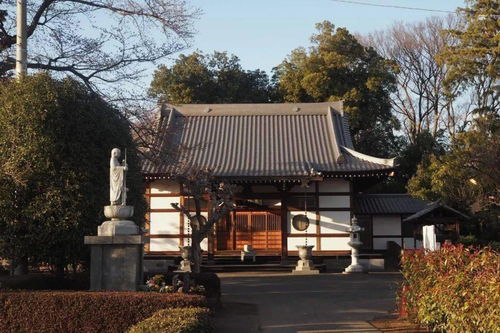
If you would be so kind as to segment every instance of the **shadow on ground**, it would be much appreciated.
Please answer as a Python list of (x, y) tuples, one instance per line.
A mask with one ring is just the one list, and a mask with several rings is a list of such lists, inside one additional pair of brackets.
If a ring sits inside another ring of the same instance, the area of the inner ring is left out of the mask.
[(363, 274), (359, 275), (325, 274), (305, 276), (296, 276), (289, 274), (272, 274), (240, 275), (236, 274), (221, 274), (223, 307), (216, 312), (216, 333), (284, 332), (381, 332), (367, 322), (375, 317), (385, 316), (395, 308), (395, 294), (400, 274)]

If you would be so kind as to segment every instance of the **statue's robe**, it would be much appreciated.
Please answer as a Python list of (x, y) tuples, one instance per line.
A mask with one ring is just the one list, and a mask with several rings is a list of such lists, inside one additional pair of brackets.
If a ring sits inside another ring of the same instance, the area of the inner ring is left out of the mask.
[(113, 204), (121, 204), (122, 199), (122, 195), (124, 191), (124, 167), (120, 165), (120, 164), (117, 158), (111, 158), (110, 163), (110, 202)]

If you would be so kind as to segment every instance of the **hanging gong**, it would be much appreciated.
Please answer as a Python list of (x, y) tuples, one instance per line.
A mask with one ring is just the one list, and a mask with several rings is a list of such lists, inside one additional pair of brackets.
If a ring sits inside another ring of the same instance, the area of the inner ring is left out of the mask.
[(292, 224), (294, 228), (295, 229), (299, 231), (304, 231), (308, 228), (309, 224), (309, 220), (307, 216), (304, 214), (300, 214), (295, 216), (294, 216), (292, 220)]

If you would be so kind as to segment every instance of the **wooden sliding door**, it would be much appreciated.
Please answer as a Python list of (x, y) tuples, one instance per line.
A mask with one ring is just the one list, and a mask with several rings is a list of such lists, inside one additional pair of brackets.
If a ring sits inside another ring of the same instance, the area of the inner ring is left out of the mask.
[(248, 211), (243, 212), (234, 212), (230, 214), (230, 217), (222, 220), (217, 224), (217, 250), (241, 250), (245, 244), (251, 245), (256, 249), (266, 250), (281, 249), (281, 217), (279, 213), (263, 211)]

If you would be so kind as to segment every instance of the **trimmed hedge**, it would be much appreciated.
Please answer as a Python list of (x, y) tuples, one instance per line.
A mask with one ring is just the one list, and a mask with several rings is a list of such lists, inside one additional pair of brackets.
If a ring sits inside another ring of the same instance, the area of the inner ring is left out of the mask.
[(0, 332), (25, 332), (50, 333), (95, 332), (118, 333), (124, 332), (130, 327), (147, 318), (160, 309), (179, 307), (206, 307), (206, 298), (198, 295), (149, 293), (141, 292), (41, 292), (20, 291), (22, 292), (0, 292)]
[(214, 332), (209, 309), (196, 307), (197, 308), (176, 308), (160, 310), (151, 317), (145, 320), (140, 322), (129, 329), (126, 333), (163, 333), (210, 333)]
[(458, 332), (463, 333), (500, 332), (500, 258), (499, 253), (487, 247), (482, 249), (467, 248), (461, 245), (444, 247), (438, 251), (426, 252), (421, 250), (413, 251), (405, 251), (402, 257), (402, 264), (403, 282), (400, 290), (401, 312), (408, 314), (409, 318), (420, 325), (424, 325), (435, 331)]

